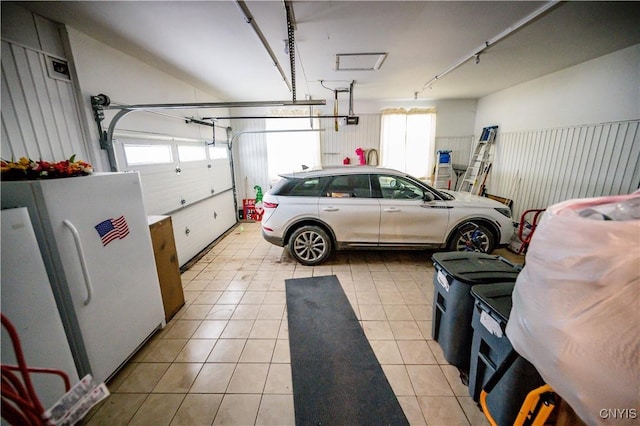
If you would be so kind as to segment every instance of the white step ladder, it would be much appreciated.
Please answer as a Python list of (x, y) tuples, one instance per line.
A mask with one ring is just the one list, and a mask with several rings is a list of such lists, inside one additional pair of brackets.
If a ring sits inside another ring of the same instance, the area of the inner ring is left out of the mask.
[(436, 189), (451, 189), (453, 173), (451, 157), (451, 151), (445, 150), (438, 150), (437, 154), (434, 180), (433, 185)]
[(462, 179), (459, 184), (457, 190), (463, 192), (468, 192), (475, 195), (481, 195), (484, 189), (484, 185), (492, 164), (490, 160), (492, 148), (497, 132), (498, 126), (484, 127), (468, 167), (464, 174)]

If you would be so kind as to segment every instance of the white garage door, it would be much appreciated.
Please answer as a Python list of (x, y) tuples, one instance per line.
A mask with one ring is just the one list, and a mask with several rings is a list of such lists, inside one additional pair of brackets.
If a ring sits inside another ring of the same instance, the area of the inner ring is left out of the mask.
[(180, 266), (184, 266), (190, 260), (228, 230), (236, 223), (230, 155), (226, 142), (217, 142), (215, 146), (206, 144), (206, 142), (186, 139), (168, 138), (151, 139), (118, 135), (114, 143), (119, 165), (123, 170), (138, 171), (141, 176), (145, 206), (149, 215), (171, 215)]

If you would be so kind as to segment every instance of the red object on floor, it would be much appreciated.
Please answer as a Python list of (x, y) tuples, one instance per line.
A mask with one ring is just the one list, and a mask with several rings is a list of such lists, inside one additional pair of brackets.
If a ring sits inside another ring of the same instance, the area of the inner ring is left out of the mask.
[(261, 221), (263, 212), (258, 212), (255, 205), (256, 203), (255, 199), (243, 199), (244, 220), (248, 220)]
[[(522, 254), (526, 253), (529, 244), (536, 228), (541, 214), (547, 209), (530, 209), (522, 213), (518, 229), (518, 238), (523, 242), (517, 254)], [(530, 232), (526, 235), (524, 235), (524, 230), (527, 223), (530, 227)], [(526, 216), (533, 213), (532, 221), (526, 221)]]
[(42, 416), (45, 410), (37, 396), (30, 377), (31, 373), (37, 373), (54, 374), (60, 376), (64, 382), (66, 393), (71, 388), (69, 377), (65, 372), (56, 369), (29, 367), (27, 366), (18, 335), (14, 326), (4, 314), (0, 314), (2, 325), (8, 332), (16, 355), (17, 365), (10, 365), (2, 364), (0, 368), (2, 383), (1, 391), (2, 399), (1, 403), (2, 417), (11, 424), (18, 425), (47, 425)]

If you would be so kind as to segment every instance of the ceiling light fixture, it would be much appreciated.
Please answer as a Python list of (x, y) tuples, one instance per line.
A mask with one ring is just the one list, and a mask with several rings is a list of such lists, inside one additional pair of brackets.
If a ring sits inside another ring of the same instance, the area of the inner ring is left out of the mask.
[(336, 54), (336, 62), (335, 71), (377, 71), (385, 60), (388, 54), (389, 53), (346, 53), (344, 54)]
[(479, 57), (485, 50), (532, 21), (541, 15), (559, 4), (559, 0), (548, 1), (548, 2), (527, 16), (506, 29), (468, 54), (441, 73), (435, 76), (426, 83), (425, 83), (420, 92), (424, 91), (427, 87), (431, 88), (432, 84), (446, 75), (459, 67), (471, 59), (475, 57), (475, 64), (479, 63)]

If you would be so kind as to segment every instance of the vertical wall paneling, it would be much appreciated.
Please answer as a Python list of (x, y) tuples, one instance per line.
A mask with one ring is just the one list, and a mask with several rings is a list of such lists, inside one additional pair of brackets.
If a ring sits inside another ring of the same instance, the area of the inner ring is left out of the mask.
[(359, 125), (347, 125), (340, 123), (337, 131), (335, 132), (334, 119), (320, 119), (320, 127), (326, 130), (320, 134), (322, 157), (322, 162), (323, 166), (342, 165), (345, 157), (349, 158), (352, 164), (358, 164), (359, 158), (355, 152), (356, 148), (361, 148), (365, 150), (376, 149), (380, 153), (380, 114), (365, 114), (359, 116)]
[[(469, 135), (465, 136), (460, 136), (438, 137), (435, 138), (435, 148), (436, 152), (441, 150), (446, 151), (451, 151), (451, 165), (457, 170), (462, 170), (467, 168), (469, 164), (475, 145), (473, 135)], [(452, 189), (458, 188), (458, 181), (461, 177), (461, 174), (456, 173), (456, 179), (452, 184)]]
[(615, 142), (610, 146), (606, 146), (606, 154), (602, 156), (602, 169), (606, 169), (607, 173), (603, 176), (601, 174), (601, 178), (598, 182), (599, 186), (614, 188), (612, 182), (615, 175), (620, 157), (621, 149), (625, 144), (625, 136), (628, 130), (628, 127), (623, 128), (619, 126), (616, 126), (615, 135), (609, 134), (611, 138), (615, 138)]
[(465, 136), (439, 137), (435, 137), (435, 147), (436, 151), (441, 150), (451, 150), (451, 156), (452, 164), (463, 168), (468, 166), (474, 147), (474, 136), (470, 135)]
[[(5, 54), (7, 50), (5, 43), (2, 41), (2, 60), (0, 64), (2, 68), (1, 79), (2, 106), (0, 115), (2, 127), (1, 153), (3, 158), (11, 159), (16, 158), (15, 149), (20, 147), (13, 146), (23, 139), (20, 135), (20, 131), (19, 127), (15, 125), (17, 119), (11, 93), (8, 88), (8, 72), (4, 69), (11, 66), (5, 60)], [(13, 145), (10, 143), (10, 139), (15, 141)], [(20, 148), (18, 152), (23, 151)]]
[(569, 128), (563, 130), (565, 133), (565, 137), (563, 140), (563, 150), (560, 159), (562, 167), (560, 168), (561, 172), (558, 177), (556, 188), (551, 199), (558, 200), (566, 199), (568, 186), (559, 184), (561, 182), (567, 182), (571, 172), (571, 167), (567, 167), (566, 162), (568, 158), (574, 158), (577, 144), (572, 143), (577, 128)]
[(625, 142), (618, 165), (617, 170), (630, 170), (634, 161), (636, 164), (636, 175), (627, 174), (629, 175), (616, 174), (616, 178), (612, 183), (612, 187), (633, 188), (634, 184), (640, 186), (640, 178), (637, 171), (639, 158), (640, 158), (640, 145), (637, 140), (640, 140), (640, 126), (637, 122), (634, 126), (630, 126), (627, 133)]
[[(551, 155), (548, 161), (549, 167), (549, 171), (546, 177), (546, 183), (541, 192), (547, 195), (547, 199), (542, 203), (547, 204), (549, 199), (552, 199), (551, 193), (555, 188), (559, 187), (558, 182), (560, 182), (560, 173), (566, 169), (564, 162), (564, 156), (561, 152), (555, 155)], [(567, 139), (562, 140), (562, 135), (567, 133), (565, 130), (554, 129), (549, 138), (549, 149), (564, 150), (567, 146)]]
[(530, 186), (533, 197), (532, 202), (536, 205), (540, 205), (544, 196), (540, 190), (546, 182), (547, 177), (544, 173), (545, 165), (549, 163), (550, 157), (545, 147), (547, 140), (546, 135), (546, 131), (539, 132), (531, 132), (532, 140), (530, 143), (535, 158), (533, 164), (538, 165), (532, 171), (531, 175), (535, 177)]
[(246, 198), (255, 198), (254, 186), (259, 185), (265, 193), (269, 188), (266, 139), (265, 133), (259, 133), (265, 131), (265, 123), (263, 119), (244, 119), (242, 120), (235, 120), (231, 123), (234, 130), (232, 136), (232, 151), (234, 158), (234, 167), (236, 184), (237, 200), (239, 206), (242, 207), (242, 200)]
[[(568, 182), (569, 186), (568, 190), (570, 194), (579, 194), (580, 184), (580, 180), (583, 178), (585, 169), (586, 152), (588, 149), (588, 132), (589, 128), (587, 126), (583, 126), (578, 129), (577, 138), (575, 141), (576, 149), (575, 157), (567, 159), (567, 167), (569, 167), (571, 171)], [(583, 167), (576, 167), (571, 165), (580, 165)]]
[(514, 199), (514, 216), (517, 221), (524, 210), (535, 208), (542, 208), (569, 199), (629, 193), (637, 190), (640, 183), (640, 120), (634, 120), (559, 128), (506, 133), (499, 134), (496, 142), (497, 148), (488, 189), (489, 193)]
[[(577, 180), (577, 189), (576, 193), (580, 196), (583, 194), (587, 194), (589, 186), (595, 187), (597, 182), (600, 181), (599, 185), (604, 191), (604, 182), (599, 180), (601, 176), (599, 173), (597, 165), (597, 160), (601, 157), (597, 155), (598, 149), (597, 141), (601, 140), (602, 132), (602, 126), (590, 126), (586, 129), (585, 142), (585, 146), (582, 152), (585, 159), (583, 162), (584, 165), (579, 172)], [(595, 175), (595, 180), (590, 178), (590, 174)], [(606, 169), (611, 170), (607, 165)]]
[(3, 105), (1, 112), (2, 122), (2, 157), (11, 159), (23, 156), (51, 161), (60, 161), (75, 154), (79, 159), (88, 159), (87, 148), (81, 131), (79, 114), (73, 93), (71, 80), (50, 77), (46, 63), (53, 58), (47, 53), (3, 40), (2, 45), (2, 83)]

